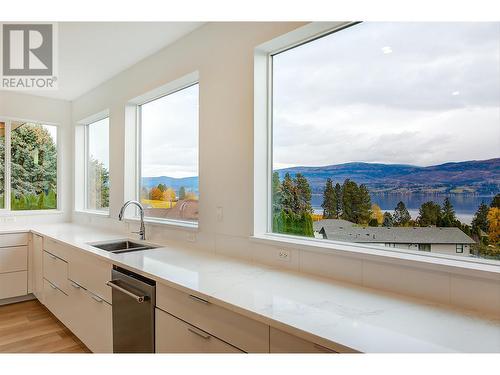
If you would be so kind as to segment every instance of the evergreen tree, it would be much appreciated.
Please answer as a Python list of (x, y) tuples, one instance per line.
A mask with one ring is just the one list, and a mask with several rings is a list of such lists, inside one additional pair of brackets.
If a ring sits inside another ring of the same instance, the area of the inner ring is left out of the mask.
[(371, 200), (368, 189), (365, 184), (360, 184), (359, 188), (357, 193), (356, 222), (360, 224), (365, 224), (369, 222), (372, 213), (371, 208)]
[(295, 183), (297, 191), (297, 202), (299, 211), (302, 215), (302, 213), (312, 214), (313, 210), (311, 204), (311, 196), (312, 198), (311, 189), (308, 181), (301, 173), (297, 173), (295, 177)]
[(479, 230), (486, 232), (484, 233), (488, 233), (488, 226), (489, 226), (487, 218), (488, 213), (489, 209), (487, 205), (483, 202), (482, 202), (478, 208), (474, 216), (471, 224), (473, 232), (477, 234), (479, 234)]
[(186, 191), (184, 186), (181, 186), (179, 190), (179, 194), (178, 199), (180, 200), (184, 200), (186, 196)]
[(496, 194), (492, 201), (490, 205), (490, 208), (499, 208), (500, 210), (500, 194)]
[(411, 219), (411, 217), (405, 205), (401, 200), (397, 205), (395, 209), (393, 217), (394, 225), (397, 226), (407, 226)]
[(442, 214), (441, 207), (433, 201), (429, 201), (422, 204), (419, 210), (419, 215), (417, 219), (418, 224), (423, 227), (433, 225), (440, 225), (442, 218)]
[(444, 200), (442, 210), (442, 215), (441, 220), (439, 225), (443, 227), (452, 227), (457, 226), (458, 221), (455, 214), (455, 211), (448, 197), (447, 196)]
[(358, 188), (356, 183), (350, 179), (346, 179), (343, 184), (341, 189), (342, 201), (342, 213), (341, 218), (348, 221), (356, 222), (356, 213), (355, 202)]
[(381, 224), (385, 227), (392, 227), (394, 224), (393, 217), (390, 212), (385, 212), (383, 215), (383, 224)]
[(337, 203), (336, 198), (337, 200), (336, 192), (333, 185), (331, 178), (327, 178), (327, 179), (323, 193), (323, 201), (322, 205), (323, 211), (323, 219), (338, 219), (337, 207)]
[(337, 182), (334, 189), (335, 195), (335, 216), (336, 218), (340, 218), (342, 213), (342, 188), (340, 184), (338, 183)]

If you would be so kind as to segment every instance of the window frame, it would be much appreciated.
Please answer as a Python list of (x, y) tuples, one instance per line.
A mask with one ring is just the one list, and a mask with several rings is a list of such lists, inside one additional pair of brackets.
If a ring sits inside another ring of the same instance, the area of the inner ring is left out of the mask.
[(84, 155), (83, 164), (84, 162), (83, 179), (84, 182), (83, 187), (83, 204), (82, 211), (92, 213), (104, 215), (109, 215), (110, 209), (109, 204), (106, 209), (98, 210), (90, 209), (89, 206), (88, 175), (89, 149), (90, 140), (89, 133), (89, 126), (105, 119), (108, 119), (108, 157), (110, 148), (109, 139), (109, 134), (110, 116), (108, 112), (98, 114), (91, 119), (82, 124), (83, 128), (83, 145)]
[[(6, 117), (0, 117), (0, 122), (5, 123), (5, 154), (4, 161), (5, 165), (4, 176), (4, 208), (0, 210), (0, 216), (18, 216), (38, 214), (60, 214), (62, 211), (61, 180), (61, 164), (62, 160), (61, 153), (61, 142), (62, 138), (61, 133), (61, 127), (59, 124), (47, 121), (34, 120), (22, 118)], [(39, 125), (53, 126), (57, 128), (56, 145), (57, 158), (56, 163), (56, 176), (57, 180), (56, 185), (56, 209), (25, 210), (12, 210), (10, 197), (12, 189), (11, 182), (11, 164), (12, 160), (11, 153), (11, 146), (12, 122), (22, 122), (31, 123)]]
[(278, 54), (360, 23), (359, 21), (347, 21), (343, 22), (312, 22), (301, 27), (255, 47), (254, 52), (254, 183), (253, 230), (251, 237), (254, 241), (274, 245), (295, 247), (299, 246), (304, 249), (321, 253), (330, 253), (338, 251), (356, 256), (371, 256), (409, 260), (413, 263), (419, 262), (434, 264), (440, 264), (444, 261), (453, 263), (460, 268), (474, 269), (493, 266), (496, 272), (500, 273), (500, 265), (498, 261), (473, 257), (465, 259), (462, 255), (434, 253), (430, 251), (408, 250), (358, 243), (343, 242), (324, 239), (310, 238), (272, 232), (272, 171), (273, 155), (272, 151), (273, 141), (273, 95), (272, 78), (273, 70), (272, 57)]
[[(464, 244), (456, 244), (456, 253), (459, 254), (463, 254), (464, 252)], [(459, 250), (460, 247), (460, 252)]]
[[(134, 173), (133, 182), (131, 180), (132, 177), (125, 176), (125, 181), (134, 185), (133, 194), (124, 195), (125, 200), (130, 199), (136, 200), (140, 202), (141, 182), (142, 176), (142, 119), (141, 113), (143, 105), (175, 93), (195, 85), (199, 85), (199, 92), (198, 103), (200, 103), (201, 91), (201, 85), (198, 71), (195, 71), (170, 82), (130, 100), (127, 104), (127, 108), (134, 111), (134, 122), (133, 127), (129, 127), (126, 119), (126, 132), (132, 129), (133, 134), (130, 134), (134, 140), (133, 144), (126, 140), (126, 149), (133, 149), (135, 155), (133, 168), (135, 169)], [(144, 221), (151, 224), (171, 226), (191, 230), (198, 230), (200, 221), (200, 217), (197, 222), (184, 220), (156, 218), (149, 216), (145, 216)], [(125, 214), (125, 219), (133, 221), (139, 220), (139, 212), (137, 208), (133, 210), (127, 210)], [(198, 121), (198, 179), (200, 176), (201, 167), (200, 162), (200, 121)], [(200, 110), (198, 110), (198, 120), (200, 119)], [(202, 196), (201, 190), (199, 195)]]

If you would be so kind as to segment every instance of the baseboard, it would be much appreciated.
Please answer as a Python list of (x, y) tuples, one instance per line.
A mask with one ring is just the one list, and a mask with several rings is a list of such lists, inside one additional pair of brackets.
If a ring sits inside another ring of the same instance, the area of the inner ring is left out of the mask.
[(31, 293), (23, 296), (21, 296), (3, 299), (0, 299), (0, 306), (5, 305), (31, 300), (33, 300), (37, 298), (32, 294)]

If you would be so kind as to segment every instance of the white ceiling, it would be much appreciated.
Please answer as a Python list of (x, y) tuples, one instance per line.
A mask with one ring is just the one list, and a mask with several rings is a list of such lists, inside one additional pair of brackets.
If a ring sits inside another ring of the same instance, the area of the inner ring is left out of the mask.
[(58, 31), (59, 42), (58, 55), (58, 90), (50, 91), (34, 91), (29, 93), (35, 95), (67, 100), (73, 100), (97, 86), (146, 57), (151, 55), (202, 25), (202, 22), (67, 22), (58, 24)]

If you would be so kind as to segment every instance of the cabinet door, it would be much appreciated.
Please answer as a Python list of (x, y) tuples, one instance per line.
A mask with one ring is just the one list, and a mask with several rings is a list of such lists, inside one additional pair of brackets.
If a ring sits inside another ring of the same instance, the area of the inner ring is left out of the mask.
[(69, 299), (70, 309), (67, 324), (68, 328), (94, 353), (112, 353), (113, 349), (112, 336), (112, 310), (111, 305), (99, 297), (86, 290), (84, 287), (69, 279)]
[(173, 316), (156, 308), (156, 353), (243, 353), (243, 352), (211, 335)]
[(32, 265), (33, 265), (33, 293), (43, 304), (43, 266), (42, 268), (43, 260), (43, 239), (41, 236), (34, 234), (33, 239), (32, 247), (33, 261)]
[(270, 352), (273, 353), (337, 353), (331, 349), (321, 345), (319, 345), (290, 334), (271, 327), (270, 330)]

